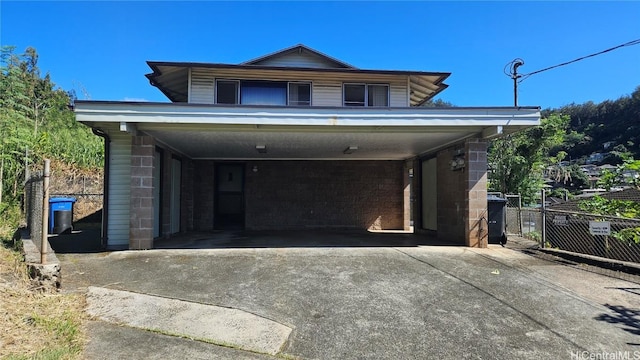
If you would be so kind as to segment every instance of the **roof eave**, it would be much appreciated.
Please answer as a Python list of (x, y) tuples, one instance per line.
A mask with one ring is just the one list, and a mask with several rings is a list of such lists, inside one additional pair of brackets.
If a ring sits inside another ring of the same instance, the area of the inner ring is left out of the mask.
[[(147, 64), (153, 69), (157, 69), (158, 66), (171, 66), (189, 68), (214, 68), (227, 69), (262, 70), (287, 71), (329, 72), (360, 73), (397, 75), (440, 76), (443, 80), (450, 76), (451, 72), (429, 72), (421, 71), (399, 70), (383, 70), (369, 69), (347, 68), (322, 68), (300, 67), (273, 66), (251, 65), (242, 65), (218, 63), (179, 62), (147, 61)], [(155, 72), (147, 75), (161, 75)]]

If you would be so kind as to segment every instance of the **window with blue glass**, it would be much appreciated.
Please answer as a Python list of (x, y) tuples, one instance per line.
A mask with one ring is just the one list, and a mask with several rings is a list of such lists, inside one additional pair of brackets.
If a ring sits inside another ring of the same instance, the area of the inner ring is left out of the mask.
[(221, 104), (265, 105), (278, 106), (290, 105), (295, 106), (311, 106), (311, 83), (307, 82), (300, 82), (245, 80), (216, 80), (216, 103)]
[(240, 98), (241, 104), (248, 105), (287, 105), (287, 82), (253, 81), (242, 81), (241, 84)]

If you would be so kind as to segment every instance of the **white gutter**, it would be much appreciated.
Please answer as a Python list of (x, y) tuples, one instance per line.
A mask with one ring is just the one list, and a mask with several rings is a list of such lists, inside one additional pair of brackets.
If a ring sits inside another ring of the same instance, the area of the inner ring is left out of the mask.
[(75, 106), (76, 119), (81, 122), (127, 122), (142, 123), (255, 125), (318, 126), (424, 126), (428, 127), (447, 126), (507, 126), (524, 127), (540, 125), (540, 112), (539, 108), (400, 108), (334, 108), (312, 107), (280, 107), (180, 105), (170, 103), (78, 102)]

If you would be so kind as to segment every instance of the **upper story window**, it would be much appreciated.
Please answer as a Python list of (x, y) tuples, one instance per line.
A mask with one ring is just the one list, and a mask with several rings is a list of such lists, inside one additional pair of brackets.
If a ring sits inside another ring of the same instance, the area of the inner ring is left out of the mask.
[(221, 104), (239, 104), (239, 81), (231, 80), (217, 80), (216, 83), (216, 103)]
[(343, 106), (374, 106), (389, 107), (389, 85), (385, 84), (355, 84), (347, 83), (343, 85)]
[(284, 82), (270, 81), (248, 80), (216, 80), (216, 104), (223, 104), (264, 105), (272, 105), (311, 106), (311, 84), (307, 82)]
[(311, 83), (305, 82), (289, 82), (288, 105), (293, 106), (311, 106)]
[(287, 101), (287, 82), (253, 81), (241, 81), (240, 98), (241, 104), (250, 105), (286, 105)]

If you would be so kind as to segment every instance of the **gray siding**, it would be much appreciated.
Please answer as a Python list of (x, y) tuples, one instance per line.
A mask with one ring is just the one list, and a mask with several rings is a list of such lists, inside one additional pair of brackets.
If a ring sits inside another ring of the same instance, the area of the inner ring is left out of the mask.
[(390, 107), (408, 107), (407, 76), (371, 76), (363, 77), (358, 74), (350, 76), (343, 76), (334, 80), (327, 80), (328, 74), (316, 74), (297, 72), (281, 72), (276, 75), (257, 72), (255, 76), (250, 78), (246, 77), (246, 73), (241, 76), (231, 71), (192, 68), (191, 75), (190, 103), (209, 104), (214, 104), (214, 90), (216, 78), (229, 79), (253, 79), (277, 81), (309, 81), (313, 82), (312, 93), (312, 106), (342, 106), (342, 84), (351, 82), (356, 83), (366, 83), (389, 84), (390, 88)]
[[(313, 99), (312, 104), (315, 106), (342, 106), (342, 86), (343, 82), (339, 81), (330, 82), (326, 81), (314, 81), (313, 86), (312, 95)], [(390, 101), (390, 107), (408, 107), (408, 97), (406, 84), (402, 84), (402, 82), (389, 83)], [(371, 82), (374, 83), (385, 83), (383, 82)]]
[(268, 66), (291, 67), (316, 68), (336, 68), (336, 64), (328, 60), (315, 55), (302, 52), (304, 53), (298, 54), (299, 53), (282, 55), (275, 58), (266, 59), (255, 64), (255, 65)]
[(204, 69), (193, 68), (191, 72), (192, 75), (191, 82), (190, 96), (189, 103), (208, 104), (214, 104), (214, 94), (215, 80), (213, 74), (212, 74)]
[(342, 106), (342, 82), (336, 82), (316, 81), (313, 82), (312, 95), (312, 106)]
[(129, 243), (130, 213), (131, 159), (131, 138), (127, 133), (115, 132), (109, 135), (111, 140), (110, 147), (109, 162), (108, 197), (109, 210), (107, 229), (107, 247), (128, 247)]
[(390, 107), (408, 107), (408, 100), (407, 85), (405, 84), (392, 83), (390, 86)]

